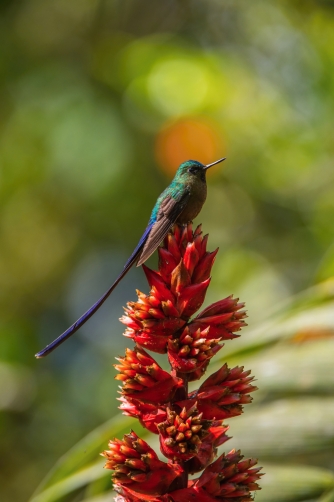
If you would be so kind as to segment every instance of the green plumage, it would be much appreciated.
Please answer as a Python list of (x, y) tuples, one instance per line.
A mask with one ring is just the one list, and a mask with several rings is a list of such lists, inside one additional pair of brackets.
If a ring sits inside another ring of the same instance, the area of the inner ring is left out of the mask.
[(206, 199), (207, 191), (205, 166), (199, 162), (190, 160), (180, 165), (171, 183), (162, 193), (158, 198), (151, 215), (150, 222), (155, 224), (159, 212), (166, 198), (171, 198), (175, 201), (176, 205), (181, 202), (185, 194), (189, 194), (189, 198), (187, 201), (186, 206), (176, 221), (179, 223), (186, 223), (196, 217), (200, 211)]

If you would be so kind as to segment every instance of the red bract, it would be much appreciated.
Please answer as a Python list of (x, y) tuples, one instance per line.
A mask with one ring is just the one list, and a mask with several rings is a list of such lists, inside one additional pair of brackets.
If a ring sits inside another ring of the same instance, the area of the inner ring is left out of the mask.
[[(185, 226), (174, 226), (159, 250), (158, 272), (142, 265), (151, 290), (147, 295), (138, 291), (138, 301), (128, 303), (121, 321), (126, 325), (125, 335), (136, 343), (134, 350), (126, 349), (125, 356), (118, 358), (116, 379), (122, 382), (120, 393), (121, 409), (125, 415), (137, 418), (143, 427), (159, 436), (161, 452), (168, 459), (167, 463), (161, 461), (150, 447), (133, 432), (109, 443), (109, 450), (103, 453), (107, 460), (106, 468), (114, 469), (113, 480), (117, 493), (116, 502), (137, 502), (145, 500), (153, 502), (216, 502), (246, 502), (253, 500), (252, 492), (259, 489), (257, 482), (260, 476), (253, 459), (243, 460), (240, 452), (233, 451), (215, 460), (218, 448), (229, 439), (223, 420), (241, 414), (244, 405), (251, 402), (250, 393), (256, 390), (249, 372), (242, 367), (228, 368), (227, 363), (204, 381), (198, 390), (188, 393), (188, 383), (202, 377), (214, 355), (224, 347), (222, 341), (233, 339), (245, 324), (244, 304), (230, 296), (211, 305), (191, 319), (203, 303), (210, 280), (210, 274), (217, 252), (207, 252), (207, 236), (203, 236), (199, 225), (193, 232), (191, 223)], [(163, 354), (167, 352), (171, 371), (164, 370), (145, 349)], [(203, 471), (199, 478), (188, 482), (188, 475)]]
[(173, 502), (188, 502), (196, 499), (202, 502), (245, 502), (254, 500), (250, 491), (259, 490), (260, 488), (256, 481), (263, 475), (259, 473), (260, 468), (252, 468), (256, 463), (256, 459), (249, 459), (242, 461), (243, 456), (238, 452), (233, 449), (230, 453), (221, 455), (216, 461), (206, 468), (200, 478), (189, 483), (188, 487), (184, 489), (174, 491), (169, 494)]
[(211, 422), (203, 419), (201, 414), (198, 414), (196, 404), (188, 410), (184, 409), (179, 413), (167, 408), (167, 419), (158, 425), (161, 452), (168, 458), (172, 460), (180, 460), (184, 461), (192, 458), (198, 453), (203, 439), (208, 433)]
[(182, 379), (176, 377), (163, 370), (143, 349), (136, 347), (134, 350), (126, 349), (126, 354), (124, 358), (117, 358), (120, 363), (114, 366), (120, 372), (115, 378), (123, 382), (122, 394), (128, 397), (128, 399), (135, 398), (141, 402), (156, 403), (165, 403), (171, 400), (175, 393), (178, 387), (182, 386)]
[(234, 299), (231, 295), (223, 300), (211, 305), (196, 316), (189, 326), (190, 331), (194, 332), (199, 329), (203, 330), (208, 327), (210, 328), (209, 333), (209, 338), (215, 338), (219, 337), (224, 340), (231, 339), (237, 337), (236, 332), (246, 325), (245, 321), (243, 320), (246, 316), (246, 312), (243, 310), (239, 310), (244, 307), (244, 303), (238, 303), (238, 299)]
[(186, 466), (188, 473), (192, 474), (200, 471), (204, 469), (216, 456), (217, 448), (229, 439), (231, 439), (226, 434), (227, 429), (228, 431), (228, 426), (224, 427), (221, 421), (214, 420), (211, 424), (208, 430), (208, 434), (204, 437), (196, 455), (187, 462)]
[(232, 498), (234, 500), (239, 497), (243, 500), (252, 500), (250, 491), (260, 489), (256, 481), (262, 476), (259, 473), (260, 468), (251, 468), (258, 462), (254, 459), (247, 459), (242, 461), (243, 457), (239, 451), (233, 450), (227, 454), (222, 454), (216, 461), (206, 468), (196, 483), (196, 487), (204, 489), (208, 493), (214, 495), (218, 500)]
[(133, 495), (140, 494), (155, 495), (160, 495), (166, 493), (174, 479), (182, 474), (182, 468), (177, 465), (174, 467), (159, 460), (155, 452), (146, 442), (141, 439), (133, 432), (124, 436), (123, 441), (117, 439), (109, 442), (109, 450), (104, 451), (102, 455), (108, 459), (104, 468), (114, 470), (113, 481), (116, 485), (127, 488)]
[(210, 360), (222, 347), (219, 343), (220, 339), (210, 339), (208, 335), (210, 328), (208, 327), (202, 331), (199, 329), (192, 334), (187, 326), (179, 337), (168, 340), (168, 358), (172, 368), (178, 372), (190, 374), (188, 377), (188, 382), (200, 378), (198, 375), (202, 373), (201, 369), (206, 368)]
[(115, 489), (119, 495), (114, 498), (115, 502), (142, 502), (143, 500), (151, 502), (170, 502), (170, 500), (166, 499), (165, 496), (158, 496), (147, 494), (140, 494), (136, 495), (136, 493), (128, 487), (119, 485), (115, 485)]
[(157, 407), (157, 405), (150, 403), (144, 403), (139, 400), (131, 398), (126, 398), (123, 395), (120, 399), (122, 403), (120, 407), (124, 414), (138, 419), (143, 427), (156, 434), (158, 433), (157, 425), (162, 422), (166, 420), (166, 407), (162, 406)]
[(206, 419), (211, 419), (213, 416), (218, 419), (225, 419), (242, 414), (242, 405), (250, 403), (252, 399), (248, 394), (258, 389), (251, 383), (255, 377), (249, 376), (251, 371), (244, 371), (243, 367), (236, 367), (231, 370), (225, 363), (222, 368), (213, 374), (201, 385), (199, 389), (189, 394), (188, 399), (178, 402), (178, 406), (189, 408), (196, 402), (198, 409)]

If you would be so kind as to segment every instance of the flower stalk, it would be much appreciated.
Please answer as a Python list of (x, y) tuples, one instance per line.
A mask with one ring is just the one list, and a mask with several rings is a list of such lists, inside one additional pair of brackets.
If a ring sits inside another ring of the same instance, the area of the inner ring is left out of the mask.
[[(158, 272), (143, 266), (151, 291), (147, 294), (137, 291), (138, 301), (128, 303), (121, 321), (126, 327), (124, 335), (135, 342), (134, 350), (126, 349), (125, 356), (118, 359), (116, 379), (122, 383), (119, 400), (123, 414), (137, 418), (143, 427), (159, 436), (160, 449), (167, 462), (160, 460), (152, 448), (132, 431), (121, 440), (117, 439), (109, 442), (109, 449), (101, 454), (107, 459), (105, 468), (113, 470), (113, 479), (117, 502), (135, 502), (145, 500), (156, 502), (186, 502), (196, 499), (205, 502), (244, 502), (254, 500), (252, 493), (260, 488), (257, 482), (261, 475), (254, 459), (244, 459), (240, 452), (232, 451), (217, 458), (217, 449), (230, 438), (226, 434), (228, 427), (222, 421), (241, 414), (245, 405), (251, 402), (250, 393), (256, 390), (250, 372), (242, 367), (229, 368), (226, 363), (203, 382), (197, 390), (188, 392), (188, 383), (202, 378), (213, 356), (224, 347), (224, 341), (234, 339), (245, 324), (244, 304), (230, 296), (211, 305), (193, 317), (203, 304), (210, 281), (211, 270), (218, 250), (211, 252), (207, 251), (207, 236), (203, 236), (200, 225), (194, 231), (191, 223), (185, 226), (175, 225), (158, 250), (159, 256)], [(147, 351), (166, 354), (171, 368), (170, 373), (161, 367)], [(200, 476), (190, 480), (188, 475), (202, 472)]]

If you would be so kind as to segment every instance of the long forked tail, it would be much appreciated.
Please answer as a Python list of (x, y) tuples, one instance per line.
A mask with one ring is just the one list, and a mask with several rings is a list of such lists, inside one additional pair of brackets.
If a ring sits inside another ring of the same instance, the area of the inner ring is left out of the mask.
[(129, 270), (137, 260), (141, 252), (147, 237), (151, 229), (151, 225), (148, 225), (136, 248), (126, 263), (123, 270), (111, 286), (97, 302), (84, 313), (81, 317), (56, 339), (35, 355), (36, 358), (42, 358), (48, 355), (71, 336), (87, 322), (102, 305)]
[(35, 354), (35, 358), (42, 358), (46, 356), (54, 350), (76, 332), (81, 326), (87, 322), (102, 305), (112, 292), (131, 267), (134, 262), (125, 267), (121, 274), (117, 278), (115, 282), (112, 285), (96, 303), (91, 307), (73, 324), (63, 333), (52, 342), (39, 352)]

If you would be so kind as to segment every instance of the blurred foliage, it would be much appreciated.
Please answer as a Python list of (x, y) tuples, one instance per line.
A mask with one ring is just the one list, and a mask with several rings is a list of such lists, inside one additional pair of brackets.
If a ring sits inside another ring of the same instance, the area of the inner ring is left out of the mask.
[[(0, 367), (1, 501), (25, 501), (61, 455), (91, 430), (118, 413), (112, 366), (114, 356), (123, 352), (126, 343), (118, 319), (127, 300), (135, 297), (135, 288), (147, 289), (140, 269), (131, 271), (104, 308), (74, 337), (47, 359), (37, 362), (32, 355), (58, 335), (101, 295), (121, 268), (144, 229), (155, 200), (171, 178), (179, 162), (191, 157), (208, 163), (226, 154), (228, 161), (209, 175), (209, 197), (199, 219), (210, 234), (210, 249), (220, 246), (208, 299), (208, 303), (233, 292), (247, 303), (250, 327), (238, 341), (227, 344), (224, 355), (254, 370), (260, 389), (253, 405), (232, 426), (233, 444), (268, 463), (267, 472), (277, 463), (293, 465), (263, 478), (263, 486), (275, 494), (270, 481), (289, 485), (278, 500), (333, 500), (333, 372), (331, 362), (333, 351), (333, 286), (329, 279), (334, 273), (333, 223), (334, 219), (333, 119), (334, 107), (334, 1), (281, 1), (255, 0), (251, 2), (207, 0), (166, 1), (66, 0), (7, 0), (0, 3)], [(93, 482), (84, 490), (86, 499), (99, 500), (106, 486), (106, 475), (90, 456), (88, 462), (72, 462), (65, 473), (45, 486), (68, 482), (67, 488), (59, 486), (58, 497), (75, 489), (79, 501), (88, 480)], [(108, 437), (122, 432), (125, 419), (117, 419), (96, 449), (86, 446), (86, 453), (99, 452)], [(299, 293), (322, 280), (324, 284)], [(263, 490), (258, 499), (269, 501)], [(249, 426), (253, 442), (248, 448)]]

